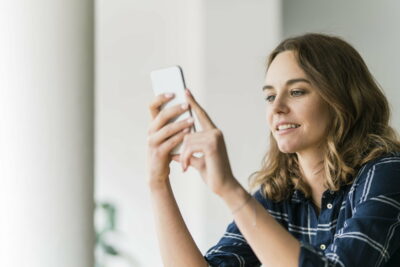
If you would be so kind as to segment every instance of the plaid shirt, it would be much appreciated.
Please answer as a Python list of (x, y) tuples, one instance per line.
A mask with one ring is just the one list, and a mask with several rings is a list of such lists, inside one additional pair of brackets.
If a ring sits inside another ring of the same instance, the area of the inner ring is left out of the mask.
[[(400, 153), (392, 153), (386, 156), (378, 158), (363, 165), (360, 169), (352, 185), (343, 186), (338, 192), (326, 191), (322, 194), (321, 210), (318, 216), (311, 201), (304, 196), (300, 191), (295, 190), (290, 198), (279, 203), (267, 200), (258, 189), (254, 196), (276, 220), (296, 238), (300, 241), (301, 247), (299, 266), (303, 267), (332, 266), (352, 266), (373, 267), (382, 266), (389, 267), (400, 266)], [(244, 238), (234, 222), (232, 222), (219, 242), (207, 251), (205, 258), (211, 266), (226, 267), (241, 267), (260, 266), (261, 264)]]

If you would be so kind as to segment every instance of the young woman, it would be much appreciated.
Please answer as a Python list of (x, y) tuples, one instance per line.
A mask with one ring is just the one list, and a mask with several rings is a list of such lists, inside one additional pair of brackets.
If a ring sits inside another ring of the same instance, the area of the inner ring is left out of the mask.
[[(160, 106), (171, 99), (171, 95), (157, 96), (150, 106), (152, 121), (149, 128), (147, 161), (148, 165), (148, 182), (152, 197), (161, 254), (165, 266), (298, 266), (400, 266), (400, 152), (400, 144), (393, 129), (389, 125), (389, 104), (357, 51), (347, 43), (339, 38), (320, 34), (307, 34), (283, 41), (270, 55), (263, 90), (266, 102), (266, 117), (271, 132), (269, 150), (264, 159), (262, 169), (251, 176), (251, 187), (256, 190), (252, 196), (239, 184), (232, 173), (222, 134), (187, 89), (187, 100), (190, 105), (176, 106), (160, 111)], [(184, 170), (191, 166), (198, 170), (205, 182), (213, 192), (221, 197), (232, 212), (234, 220), (218, 243), (203, 256), (197, 247), (183, 221), (169, 184), (169, 165), (172, 159), (179, 162)], [(192, 125), (192, 121), (166, 123), (172, 118), (189, 108), (195, 112), (204, 130), (197, 133), (188, 134), (188, 127)], [(184, 148), (181, 155), (171, 157), (169, 153), (182, 139)], [(191, 155), (196, 152), (202, 152), (204, 156), (200, 159)]]

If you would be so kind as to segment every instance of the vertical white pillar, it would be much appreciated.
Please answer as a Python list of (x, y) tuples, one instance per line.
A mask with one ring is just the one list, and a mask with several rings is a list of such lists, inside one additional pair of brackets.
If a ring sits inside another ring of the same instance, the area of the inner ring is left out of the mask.
[(48, 0), (0, 1), (0, 266), (37, 267), (89, 267), (94, 265), (93, 256), (94, 235), (93, 226), (93, 93), (93, 0), (52, 1)]

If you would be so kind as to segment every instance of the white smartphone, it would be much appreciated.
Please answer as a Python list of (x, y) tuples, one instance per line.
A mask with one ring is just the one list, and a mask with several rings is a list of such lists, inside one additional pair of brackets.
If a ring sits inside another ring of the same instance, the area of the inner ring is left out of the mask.
[[(161, 94), (168, 93), (174, 93), (175, 97), (171, 100), (162, 106), (161, 109), (180, 104), (186, 103), (185, 90), (186, 87), (182, 69), (180, 66), (176, 65), (176, 66), (169, 67), (152, 71), (150, 75), (154, 92), (156, 96)], [(178, 121), (193, 117), (190, 108), (187, 111), (169, 121), (170, 122)], [(182, 145), (180, 142), (171, 152), (171, 154), (180, 154)], [(195, 132), (196, 130), (194, 124), (191, 128), (190, 132)]]

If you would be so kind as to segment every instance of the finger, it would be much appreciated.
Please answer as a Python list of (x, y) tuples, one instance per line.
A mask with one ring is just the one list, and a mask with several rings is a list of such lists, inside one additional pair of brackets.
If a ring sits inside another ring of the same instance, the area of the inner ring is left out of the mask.
[[(184, 173), (189, 167), (193, 167), (199, 171), (200, 171), (204, 168), (205, 164), (205, 160), (204, 157), (199, 158), (192, 156), (190, 156), (187, 160), (186, 166), (184, 170)], [(195, 153), (194, 151), (193, 153)]]
[(181, 142), (183, 141), (185, 135), (189, 133), (190, 129), (188, 128), (186, 128), (177, 134), (171, 137), (163, 143), (160, 146), (160, 150), (166, 153), (170, 153), (173, 149), (176, 146)]
[(167, 94), (163, 94), (157, 95), (149, 105), (149, 108), (152, 119), (153, 119), (159, 114), (161, 106), (169, 101), (173, 98), (174, 98), (174, 94), (172, 93), (165, 93)]
[(159, 130), (167, 124), (172, 119), (182, 114), (183, 113), (188, 111), (189, 107), (187, 103), (181, 103), (183, 104), (178, 104), (171, 107), (166, 108), (160, 111), (156, 118), (154, 120), (150, 125), (149, 133), (150, 132), (151, 133), (155, 132)]
[(180, 154), (177, 155), (173, 155), (172, 157), (172, 161), (173, 160), (177, 162), (181, 161), (179, 160), (180, 158)]
[(189, 166), (191, 165), (200, 171), (204, 164), (204, 156), (199, 158), (192, 156), (195, 153), (200, 152), (204, 155), (205, 144), (207, 137), (202, 131), (198, 133), (194, 133), (185, 136), (182, 147), (182, 151), (180, 155), (180, 161), (183, 171), (186, 171)]
[(189, 128), (193, 125), (194, 121), (191, 117), (190, 118), (183, 120), (177, 122), (169, 123), (162, 128), (151, 136), (149, 144), (153, 145), (158, 145), (175, 134), (185, 129), (185, 128)]
[(195, 99), (189, 90), (190, 89), (187, 89), (185, 90), (186, 94), (186, 98), (191, 108), (196, 114), (199, 120), (200, 124), (204, 130), (208, 130), (211, 129), (216, 128), (215, 124), (213, 123), (211, 119), (206, 112)]

